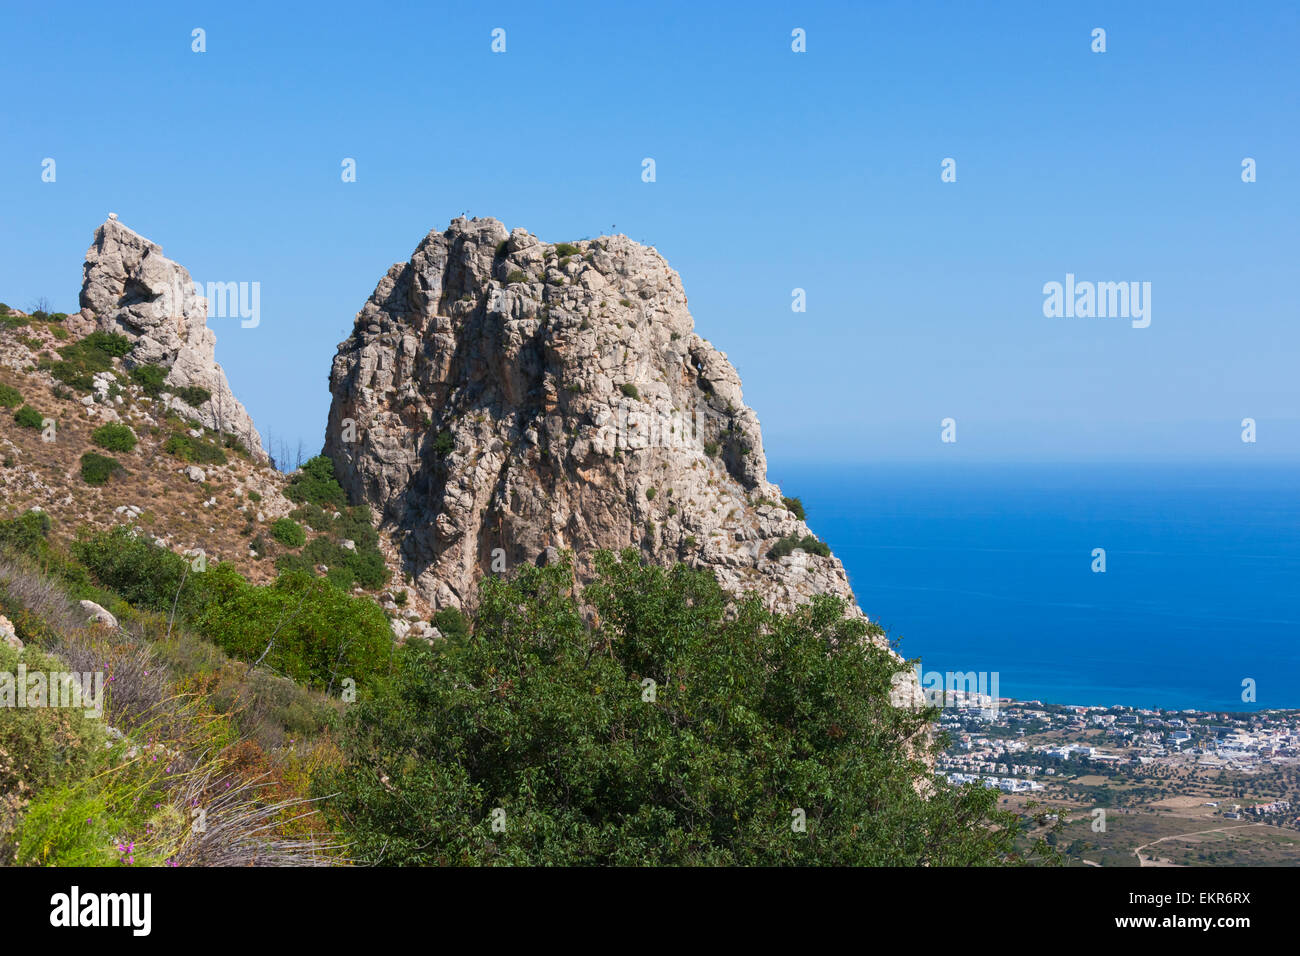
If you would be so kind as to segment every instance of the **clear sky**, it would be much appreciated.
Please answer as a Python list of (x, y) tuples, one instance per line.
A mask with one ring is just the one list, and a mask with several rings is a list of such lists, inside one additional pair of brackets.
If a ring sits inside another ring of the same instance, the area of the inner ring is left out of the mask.
[[(466, 211), (524, 227), (553, 243), (617, 231), (655, 246), (681, 274), (699, 333), (729, 354), (761, 419), (771, 462), (910, 460), (950, 456), (994, 460), (1300, 460), (1298, 266), (1300, 262), (1300, 17), (1295, 3), (1116, 3), (573, 3), (49, 4), (3, 5), (4, 73), (0, 129), (0, 300), (25, 309), (43, 295), (59, 310), (73, 311), (92, 230), (112, 211), (204, 281), (260, 282), (261, 325), (214, 318), (218, 357), (262, 432), (319, 449), (326, 418), (330, 359), (377, 280), (433, 229)], [(1086, 281), (1151, 282), (1149, 328), (1118, 318), (1045, 318), (1043, 285), (1071, 274)], [(957, 443), (939, 441), (943, 418), (957, 420)], [(1240, 441), (1242, 418), (1257, 420), (1257, 443)], [(343, 158), (357, 160), (357, 182), (341, 182)], [(806, 289), (807, 312), (791, 312), (792, 289)], [(206, 53), (191, 52), (193, 28), (206, 30)], [(1242, 182), (1243, 158), (1257, 161), (1257, 182)], [(941, 182), (942, 160), (955, 159), (957, 182)], [(506, 30), (506, 52), (491, 52), (493, 28)], [(806, 30), (806, 53), (791, 51), (793, 29)], [(642, 182), (643, 158), (656, 160), (656, 182)], [(56, 182), (41, 181), (44, 158), (56, 160)], [(1096, 27), (1106, 29), (1106, 53), (1091, 51)]]

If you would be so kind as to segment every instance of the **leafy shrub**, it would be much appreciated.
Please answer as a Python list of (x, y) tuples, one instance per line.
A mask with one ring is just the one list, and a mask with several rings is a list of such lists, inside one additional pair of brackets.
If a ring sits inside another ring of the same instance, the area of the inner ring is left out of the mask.
[[(597, 578), (582, 595), (598, 612), (600, 624), (589, 628), (573, 595), (570, 567), (525, 567), (511, 581), (485, 578), (473, 631), (432, 647), (413, 642), (401, 653), (395, 679), (349, 708), (343, 732), (344, 765), (319, 774), (314, 789), (335, 796), (326, 806), (361, 861), (401, 864), (589, 865), (971, 865), (1010, 862), (1019, 828), (1015, 815), (997, 811), (997, 792), (980, 786), (957, 791), (938, 781), (922, 794), (916, 781), (933, 776), (923, 757), (939, 752), (922, 734), (938, 711), (895, 708), (888, 703), (899, 661), (866, 638), (870, 626), (844, 617), (844, 602), (825, 595), (786, 616), (767, 612), (756, 597), (733, 602), (705, 572), (642, 565), (636, 550), (597, 556)], [(803, 809), (808, 831), (796, 834), (790, 824), (792, 807)], [(504, 809), (510, 825), (501, 833), (488, 825), (496, 808)], [(645, 698), (647, 677), (655, 682), (655, 698)]]
[(308, 574), (292, 571), (281, 574), (273, 585), (262, 587), (251, 585), (225, 563), (204, 573), (207, 602), (194, 622), (199, 631), (238, 659), (254, 661), (270, 648), (264, 661), (273, 670), (297, 681), (333, 691), (345, 677), (364, 683), (387, 670), (392, 648), (392, 634), (386, 615), (372, 600), (354, 597)]
[(80, 457), (80, 473), (83, 481), (92, 486), (101, 486), (107, 483), (112, 476), (118, 472), (123, 470), (121, 464), (116, 459), (93, 452), (87, 452)]
[(91, 437), (93, 442), (101, 447), (111, 451), (130, 452), (137, 445), (137, 437), (129, 426), (118, 423), (108, 423), (94, 430)]
[(709, 457), (718, 457), (721, 448), (717, 442), (709, 441), (703, 445), (704, 454)]
[(355, 550), (346, 548), (323, 537), (318, 537), (309, 542), (302, 552), (312, 565), (323, 564), (329, 568), (329, 580), (346, 590), (356, 585), (375, 590), (387, 583), (391, 575), (384, 562), (382, 553), (375, 547), (365, 548), (357, 541)]
[[(378, 545), (379, 537), (373, 525), (369, 508), (361, 505), (342, 509), (335, 519), (317, 504), (307, 503), (290, 512), (290, 517), (315, 529), (327, 532), (330, 537), (318, 537), (309, 542), (300, 555), (283, 555), (275, 562), (278, 570), (297, 570), (313, 573), (317, 565), (324, 565), (329, 569), (326, 576), (331, 583), (346, 590), (358, 584), (367, 588), (376, 589), (386, 584), (391, 576)], [(352, 540), (354, 549), (343, 548), (342, 540)]]
[(196, 408), (208, 401), (211, 397), (211, 391), (199, 386), (189, 385), (173, 390), (173, 393), (189, 406)]
[(37, 430), (41, 430), (44, 417), (39, 411), (28, 405), (23, 405), (13, 416), (15, 423), (22, 427)]
[(119, 526), (76, 541), (72, 550), (98, 583), (112, 590), (136, 607), (170, 615), (174, 604), (177, 618), (236, 658), (252, 663), (271, 647), (263, 663), (292, 679), (322, 687), (348, 676), (362, 683), (386, 671), (393, 637), (385, 614), (371, 599), (356, 598), (308, 574), (293, 572), (282, 574), (273, 585), (259, 587), (248, 582), (228, 562), (211, 563), (204, 572), (196, 572), (186, 559)]
[(306, 534), (302, 527), (290, 518), (286, 517), (281, 517), (272, 524), (270, 531), (272, 537), (286, 547), (293, 548), (301, 547), (306, 542)]
[(335, 477), (332, 461), (323, 454), (309, 459), (291, 479), (284, 492), (285, 497), (295, 502), (342, 507), (346, 502), (345, 494)]
[(93, 388), (93, 377), (95, 373), (109, 370), (112, 366), (112, 360), (126, 355), (131, 349), (130, 340), (119, 334), (96, 331), (82, 339), (58, 350), (61, 360), (51, 363), (47, 366), (55, 378), (69, 386), (86, 392)]
[(6, 384), (0, 384), (0, 407), (10, 408), (19, 406), (22, 402), (22, 397), (18, 390), (13, 387)]
[(576, 246), (566, 242), (562, 242), (555, 245), (555, 253), (560, 257), (567, 257), (580, 254), (581, 250)]
[(131, 369), (130, 374), (131, 379), (141, 387), (145, 394), (154, 397), (158, 397), (164, 389), (168, 370), (164, 367), (152, 364), (140, 364)]
[(38, 558), (44, 552), (51, 527), (51, 519), (44, 511), (29, 511), (15, 518), (0, 521), (0, 548)]
[(99, 331), (95, 331), (77, 343), (112, 357), (123, 357), (132, 349), (131, 341), (124, 335)]
[(192, 575), (185, 560), (168, 549), (154, 544), (141, 535), (133, 534), (128, 527), (120, 525), (106, 531), (101, 531), (78, 540), (72, 547), (73, 554), (84, 565), (99, 584), (110, 589), (136, 607), (166, 613), (176, 604), (180, 613), (192, 613), (201, 601), (199, 575)]
[(434, 614), (431, 622), (445, 638), (454, 642), (463, 640), (469, 636), (471, 625), (470, 619), (458, 609), (453, 607), (447, 607), (441, 609)]
[(655, 487), (651, 487), (646, 489), (645, 494), (647, 500), (653, 500), (657, 493)]
[(630, 383), (624, 383), (619, 387), (624, 395), (639, 401), (639, 392), (636, 386)]
[(219, 436), (222, 446), (245, 458), (251, 458), (248, 448), (235, 434), (225, 433)]
[(202, 438), (195, 439), (185, 434), (172, 434), (164, 444), (164, 451), (175, 456), (182, 461), (200, 464), (225, 464), (228, 458), (220, 447)]
[(805, 510), (799, 497), (782, 497), (782, 503), (798, 520), (802, 521), (806, 520)]
[(437, 435), (433, 444), (433, 451), (437, 458), (441, 459), (445, 458), (455, 450), (455, 441), (449, 430), (442, 430)]
[(517, 269), (511, 271), (507, 274), (506, 281), (509, 284), (528, 282), (530, 278), (527, 273)]
[(797, 535), (792, 534), (780, 539), (767, 553), (768, 558), (775, 560), (790, 554), (795, 550), (799, 549), (811, 554), (827, 557), (831, 554), (829, 546), (809, 534), (801, 538)]

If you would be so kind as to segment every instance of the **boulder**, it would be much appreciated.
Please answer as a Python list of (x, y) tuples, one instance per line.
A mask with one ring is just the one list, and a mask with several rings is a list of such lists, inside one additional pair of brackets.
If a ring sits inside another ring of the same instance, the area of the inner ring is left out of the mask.
[(78, 605), (88, 618), (87, 623), (97, 623), (113, 628), (118, 628), (118, 623), (115, 617), (103, 607), (94, 602), (87, 600), (81, 600)]

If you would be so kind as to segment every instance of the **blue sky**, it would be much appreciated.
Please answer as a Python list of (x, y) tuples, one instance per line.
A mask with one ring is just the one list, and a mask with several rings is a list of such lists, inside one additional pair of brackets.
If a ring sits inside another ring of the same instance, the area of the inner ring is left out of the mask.
[[(139, 4), (7, 4), (0, 18), (6, 65), (0, 128), (0, 299), (25, 309), (40, 295), (71, 311), (94, 227), (112, 210), (201, 280), (261, 283), (260, 327), (214, 318), (219, 360), (262, 431), (315, 450), (323, 441), (330, 359), (377, 280), (427, 233), (467, 210), (558, 242), (616, 231), (654, 245), (682, 275), (699, 333), (729, 354), (761, 419), (771, 462), (927, 460), (1300, 460), (1297, 275), (1300, 198), (1300, 17), (1294, 4), (741, 3), (726, 11), (699, 4), (318, 4), (288, 10), (269, 4)], [(1069, 273), (1082, 280), (1151, 282), (1151, 322), (1044, 317), (1042, 286)], [(1242, 444), (1240, 420), (1257, 419), (1258, 443)], [(957, 420), (957, 444), (940, 443), (942, 418)], [(357, 183), (340, 182), (342, 158), (357, 159)], [(1241, 182), (1242, 158), (1257, 160), (1258, 182)], [(206, 29), (207, 53), (191, 53), (192, 28)], [(807, 30), (807, 53), (790, 51), (793, 28)], [(807, 290), (807, 313), (790, 311), (793, 288)], [(943, 158), (957, 160), (957, 182), (940, 182)], [(506, 29), (506, 53), (490, 52), (493, 28)], [(657, 182), (641, 182), (642, 158), (655, 158)], [(1091, 52), (1093, 28), (1107, 30), (1107, 52)], [(43, 158), (57, 160), (57, 182), (41, 182)]]

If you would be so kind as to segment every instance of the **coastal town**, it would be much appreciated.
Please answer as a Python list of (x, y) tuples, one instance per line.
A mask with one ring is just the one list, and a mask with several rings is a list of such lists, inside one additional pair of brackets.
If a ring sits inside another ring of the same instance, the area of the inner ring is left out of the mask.
[(1245, 712), (1174, 710), (1120, 706), (1074, 706), (961, 693), (950, 695), (937, 723), (949, 743), (934, 769), (955, 786), (978, 784), (1003, 791), (1001, 805), (1041, 824), (1034, 834), (1060, 849), (1069, 864), (1090, 865), (1300, 864), (1300, 710), (1268, 710)]

